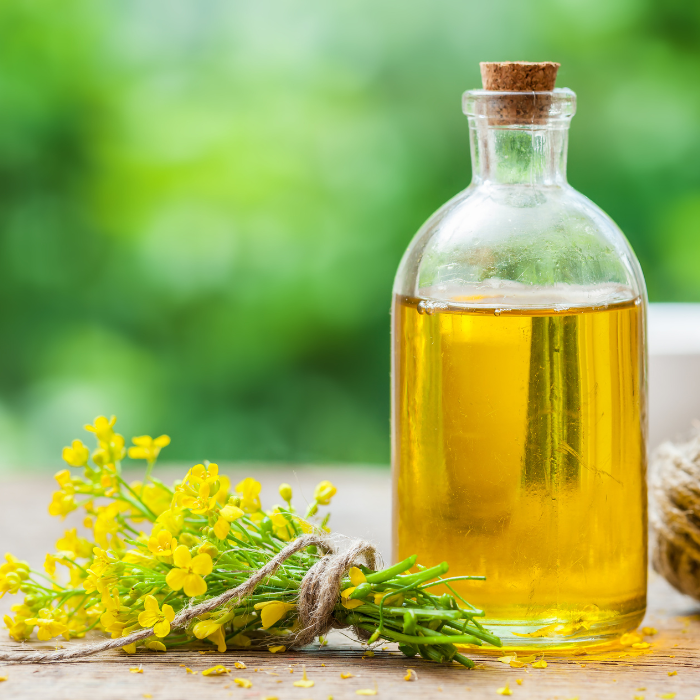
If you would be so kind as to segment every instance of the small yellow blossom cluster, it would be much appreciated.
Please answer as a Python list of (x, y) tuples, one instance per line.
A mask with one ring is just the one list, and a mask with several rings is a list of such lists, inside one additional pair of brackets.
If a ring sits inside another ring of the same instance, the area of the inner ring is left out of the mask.
[[(284, 505), (263, 511), (260, 500), (261, 484), (250, 477), (242, 479), (234, 489), (215, 463), (204, 463), (193, 466), (182, 480), (169, 487), (151, 475), (160, 451), (171, 443), (168, 435), (134, 437), (128, 449), (124, 437), (115, 431), (116, 418), (99, 417), (84, 428), (96, 438), (96, 447), (92, 450), (78, 439), (63, 449), (62, 458), (68, 467), (54, 475), (58, 485), (47, 510), (62, 519), (74, 511), (83, 509), (83, 534), (75, 527), (65, 530), (56, 543), (56, 550), (46, 555), (43, 572), (32, 571), (27, 563), (8, 553), (0, 569), (0, 595), (24, 593), (24, 602), (12, 607), (13, 616), (3, 618), (11, 637), (18, 641), (29, 639), (33, 632), (42, 642), (60, 636), (66, 639), (81, 637), (94, 628), (117, 638), (142, 628), (153, 628), (153, 635), (142, 644), (154, 652), (191, 640), (205, 640), (223, 651), (229, 646), (249, 646), (260, 636), (290, 634), (296, 605), (288, 599), (278, 601), (275, 592), (262, 592), (240, 608), (202, 617), (185, 630), (170, 630), (174, 616), (193, 599), (217, 595), (248, 576), (256, 568), (263, 565), (291, 539), (315, 528), (309, 520), (321, 505), (328, 505), (337, 489), (327, 480), (318, 485), (305, 519), (298, 516), (291, 505), (292, 489), (287, 483), (279, 488)], [(122, 474), (122, 462), (126, 457), (147, 462), (143, 481), (127, 481)], [(310, 562), (309, 553), (287, 563), (303, 572)], [(275, 651), (285, 650), (283, 645), (276, 644)], [(319, 526), (326, 529), (327, 517)], [(133, 653), (133, 644), (124, 649)]]
[[(27, 563), (8, 553), (0, 567), (0, 594), (24, 594), (24, 598), (4, 620), (11, 637), (19, 642), (35, 635), (42, 642), (61, 636), (67, 640), (98, 630), (119, 639), (144, 628), (152, 631), (137, 645), (154, 653), (193, 642), (204, 642), (223, 652), (230, 647), (265, 646), (272, 654), (286, 651), (286, 638), (298, 630), (297, 597), (302, 579), (324, 554), (311, 545), (287, 558), (282, 568), (257, 586), (253, 594), (236, 603), (202, 615), (179, 629), (172, 624), (179, 612), (241, 584), (276, 556), (288, 542), (306, 533), (326, 531), (329, 515), (318, 516), (319, 507), (328, 506), (337, 490), (330, 481), (319, 482), (303, 517), (292, 506), (292, 488), (285, 482), (278, 490), (284, 505), (262, 508), (260, 483), (249, 476), (234, 484), (214, 463), (204, 462), (191, 467), (182, 479), (169, 486), (153, 476), (153, 468), (162, 449), (171, 443), (168, 435), (134, 437), (129, 448), (123, 436), (115, 432), (116, 418), (99, 417), (84, 428), (96, 438), (93, 451), (76, 439), (61, 454), (68, 467), (54, 475), (58, 486), (48, 507), (49, 513), (62, 519), (82, 509), (82, 532), (76, 527), (62, 531), (54, 551), (46, 555), (43, 572), (32, 570)], [(366, 567), (352, 567), (343, 581), (333, 616), (337, 625), (357, 627), (370, 634), (369, 644), (381, 639), (399, 642), (404, 654), (473, 666), (473, 662), (458, 653), (457, 644), (501, 643), (475, 619), (484, 615), (461, 599), (467, 607), (460, 607), (455, 596), (430, 594), (426, 588), (444, 583), (450, 591), (447, 564), (416, 570), (416, 557), (375, 573)], [(121, 469), (125, 457), (146, 462), (143, 480), (127, 480)], [(135, 653), (137, 644), (124, 643), (124, 652)], [(209, 672), (228, 673), (222, 665)], [(304, 678), (296, 684), (313, 683)]]

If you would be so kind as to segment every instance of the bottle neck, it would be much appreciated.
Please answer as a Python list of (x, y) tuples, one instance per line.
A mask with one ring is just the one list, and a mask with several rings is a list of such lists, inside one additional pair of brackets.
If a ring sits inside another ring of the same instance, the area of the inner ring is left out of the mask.
[(512, 125), (506, 126), (489, 124), (487, 120), (470, 119), (470, 133), (472, 172), (472, 183), (478, 185), (485, 184), (547, 186), (561, 186), (566, 184), (566, 165), (568, 142), (568, 124)]

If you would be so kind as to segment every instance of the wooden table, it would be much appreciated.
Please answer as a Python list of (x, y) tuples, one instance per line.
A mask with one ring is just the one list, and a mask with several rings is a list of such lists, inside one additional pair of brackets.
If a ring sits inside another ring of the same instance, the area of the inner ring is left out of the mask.
[[(500, 698), (497, 689), (509, 686), (514, 700), (625, 698), (650, 700), (675, 693), (675, 700), (691, 700), (700, 695), (700, 624), (699, 605), (675, 592), (658, 576), (651, 574), (650, 609), (645, 624), (658, 628), (650, 649), (632, 654), (629, 648), (603, 654), (578, 656), (546, 656), (547, 669), (513, 668), (498, 661), (495, 655), (470, 654), (478, 663), (476, 670), (439, 666), (417, 659), (406, 659), (392, 644), (369, 659), (361, 646), (335, 632), (326, 647), (315, 646), (302, 652), (276, 654), (253, 652), (201, 653), (196, 649), (163, 653), (144, 652), (131, 656), (116, 651), (74, 663), (39, 665), (5, 665), (0, 671), (8, 680), (0, 684), (0, 698), (55, 700), (118, 700), (148, 698), (167, 700), (206, 698), (278, 698), (282, 700), (317, 700), (358, 698), (357, 689), (377, 690), (379, 698)], [(264, 482), (263, 503), (274, 501), (277, 483), (288, 480), (299, 494), (310, 495), (320, 478), (331, 478), (340, 489), (333, 506), (332, 526), (339, 532), (372, 539), (388, 554), (390, 496), (388, 471), (360, 467), (346, 468), (249, 468), (239, 465), (227, 472), (240, 477), (251, 474)], [(57, 537), (58, 522), (45, 512), (53, 486), (49, 475), (0, 480), (0, 552), (10, 551), (41, 567), (44, 554)], [(200, 671), (219, 663), (232, 669), (230, 676), (203, 677)], [(308, 689), (294, 687), (292, 682), (301, 678), (303, 664), (315, 685)], [(21, 648), (4, 634), (0, 635), (0, 650)], [(17, 599), (8, 594), (0, 603), (4, 612)], [(233, 678), (252, 680), (252, 688), (246, 689), (235, 684)], [(403, 681), (408, 667), (414, 669), (418, 680)], [(247, 669), (234, 669), (234, 661), (245, 662)], [(144, 669), (142, 673), (130, 673), (131, 666)], [(352, 678), (340, 679), (340, 673), (353, 673)], [(33, 647), (53, 647), (35, 642)], [(199, 673), (190, 675), (185, 666)]]

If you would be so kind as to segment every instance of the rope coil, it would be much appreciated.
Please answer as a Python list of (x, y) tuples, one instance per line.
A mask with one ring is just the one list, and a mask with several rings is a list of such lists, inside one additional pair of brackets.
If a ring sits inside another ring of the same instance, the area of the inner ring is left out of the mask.
[(650, 518), (656, 537), (652, 561), (654, 569), (666, 578), (677, 590), (700, 601), (700, 431), (684, 444), (663, 443), (656, 451), (653, 457), (651, 486), (652, 502)]
[[(350, 568), (362, 557), (369, 568), (376, 569), (376, 551), (373, 545), (363, 540), (350, 540), (350, 546), (343, 552), (338, 552), (331, 536), (315, 533), (301, 536), (290, 543), (242, 584), (202, 603), (182, 609), (171, 622), (171, 629), (186, 627), (193, 619), (215, 610), (232, 601), (238, 602), (250, 595), (261, 582), (274, 574), (286, 560), (304, 548), (314, 545), (326, 553), (303, 577), (299, 591), (298, 608), (300, 628), (296, 635), (283, 637), (286, 646), (292, 648), (305, 646), (334, 627), (340, 627), (334, 618), (333, 613), (339, 594), (342, 580)], [(76, 660), (141, 641), (153, 635), (155, 631), (150, 627), (132, 633), (127, 636), (81, 646), (74, 649), (48, 652), (0, 652), (0, 660), (15, 663), (43, 663)]]

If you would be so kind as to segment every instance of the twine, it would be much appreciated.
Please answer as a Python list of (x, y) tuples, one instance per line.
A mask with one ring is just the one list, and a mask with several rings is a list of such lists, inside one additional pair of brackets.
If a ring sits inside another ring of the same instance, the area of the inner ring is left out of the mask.
[(700, 430), (687, 442), (682, 444), (664, 443), (658, 448), (653, 457), (651, 486), (652, 498), (650, 518), (656, 537), (652, 561), (654, 569), (666, 578), (677, 590), (700, 601)]
[[(240, 585), (197, 605), (185, 608), (176, 615), (171, 624), (172, 629), (186, 627), (194, 618), (212, 612), (231, 601), (237, 603), (253, 592), (259, 583), (276, 572), (287, 559), (304, 548), (314, 545), (318, 546), (325, 554), (304, 576), (299, 589), (298, 610), (300, 629), (295, 634), (283, 638), (285, 645), (291, 648), (303, 646), (310, 643), (316, 636), (325, 634), (333, 627), (340, 627), (333, 615), (340, 589), (342, 579), (350, 568), (362, 557), (371, 570), (376, 568), (376, 551), (373, 545), (363, 540), (351, 540), (346, 552), (337, 553), (333, 537), (316, 533), (301, 536), (291, 542), (265, 565)], [(75, 660), (141, 641), (153, 635), (155, 630), (151, 627), (131, 633), (127, 636), (78, 647), (74, 649), (48, 652), (0, 652), (0, 660), (16, 663), (38, 663)]]

